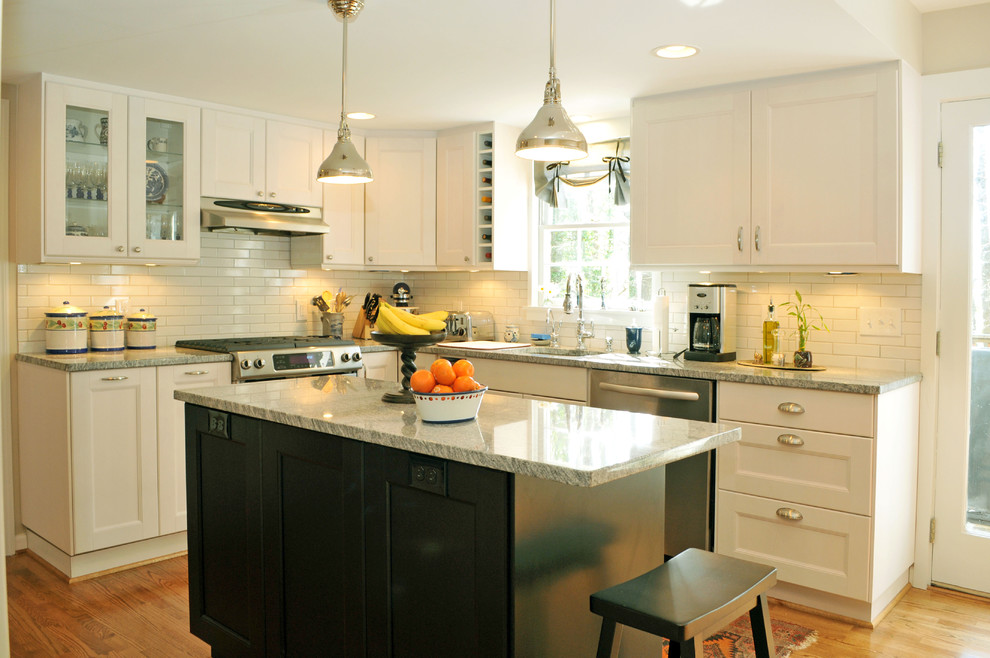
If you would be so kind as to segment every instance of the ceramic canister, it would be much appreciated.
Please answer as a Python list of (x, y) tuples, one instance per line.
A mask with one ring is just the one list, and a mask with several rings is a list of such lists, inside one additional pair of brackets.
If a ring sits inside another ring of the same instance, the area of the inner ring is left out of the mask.
[(142, 307), (137, 313), (129, 314), (126, 318), (126, 348), (131, 349), (154, 349), (156, 345), (156, 328), (157, 318)]
[(104, 352), (123, 351), (125, 346), (124, 329), (124, 316), (109, 306), (104, 306), (102, 311), (96, 312), (89, 317), (90, 339), (90, 349), (95, 352)]
[(46, 319), (46, 353), (53, 354), (74, 354), (87, 352), (88, 330), (87, 313), (79, 308), (71, 306), (69, 302), (65, 301), (62, 306), (56, 307), (45, 313)]

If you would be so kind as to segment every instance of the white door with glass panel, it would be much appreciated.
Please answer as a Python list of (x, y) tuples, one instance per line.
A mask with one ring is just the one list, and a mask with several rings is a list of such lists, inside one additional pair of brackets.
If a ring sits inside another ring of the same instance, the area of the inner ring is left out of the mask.
[(990, 594), (990, 465), (990, 207), (990, 99), (946, 103), (942, 105), (943, 168), (942, 173), (940, 348), (935, 503), (936, 534), (933, 550), (932, 580), (936, 583)]

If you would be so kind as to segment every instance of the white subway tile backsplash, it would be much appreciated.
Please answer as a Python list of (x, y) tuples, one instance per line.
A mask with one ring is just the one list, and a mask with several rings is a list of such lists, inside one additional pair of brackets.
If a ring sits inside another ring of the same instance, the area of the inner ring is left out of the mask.
[[(414, 305), (425, 310), (490, 310), (499, 328), (509, 321), (519, 323), (522, 336), (544, 331), (543, 321), (526, 321), (524, 307), (530, 304), (530, 281), (526, 272), (377, 272), (300, 270), (290, 266), (288, 238), (203, 235), (200, 264), (193, 266), (148, 267), (141, 265), (18, 265), (18, 346), (23, 352), (44, 350), (43, 313), (65, 300), (92, 311), (121, 298), (129, 311), (146, 306), (159, 317), (159, 344), (170, 345), (180, 338), (320, 332), (321, 327), (311, 299), (325, 290), (343, 289), (355, 298), (345, 313), (345, 328), (353, 325), (365, 292), (376, 292), (388, 298), (394, 284), (402, 280), (411, 286)], [(795, 289), (822, 312), (832, 332), (814, 332), (808, 341), (817, 364), (902, 371), (920, 368), (921, 278), (917, 275), (885, 274), (832, 277), (811, 273), (717, 273), (710, 275), (683, 271), (655, 273), (655, 285), (671, 295), (670, 349), (681, 349), (687, 345), (687, 283), (707, 280), (737, 284), (737, 341), (741, 359), (762, 346), (761, 326), (771, 294), (776, 304), (794, 300)], [(902, 308), (902, 337), (864, 337), (858, 335), (858, 311), (865, 306)], [(617, 352), (625, 349), (622, 327), (600, 326), (589, 345), (604, 349), (604, 336), (611, 336)], [(793, 319), (780, 314), (786, 350), (796, 348)], [(572, 346), (573, 322), (568, 319), (561, 341)], [(646, 326), (644, 344), (652, 344), (652, 327)], [(296, 300), (300, 303), (305, 320), (296, 320)], [(557, 309), (553, 309), (558, 320), (566, 317)]]

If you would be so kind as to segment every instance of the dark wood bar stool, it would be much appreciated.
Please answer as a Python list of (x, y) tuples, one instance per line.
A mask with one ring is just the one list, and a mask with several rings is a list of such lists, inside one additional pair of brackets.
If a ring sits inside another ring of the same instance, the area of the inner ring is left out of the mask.
[(689, 657), (703, 657), (703, 642), (708, 636), (732, 622), (745, 612), (749, 612), (756, 655), (760, 658), (770, 658), (776, 655), (767, 602), (766, 592), (776, 584), (776, 569), (692, 548), (681, 553), (662, 565), (642, 575), (591, 595), (590, 606), (592, 612), (603, 617), (597, 657), (605, 658), (611, 654), (616, 624), (630, 626), (651, 634), (667, 638), (670, 642), (668, 658)]

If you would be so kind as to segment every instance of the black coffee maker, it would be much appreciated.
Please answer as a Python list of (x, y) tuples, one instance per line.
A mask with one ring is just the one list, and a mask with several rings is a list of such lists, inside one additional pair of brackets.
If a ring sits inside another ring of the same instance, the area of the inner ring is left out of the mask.
[(732, 361), (736, 359), (735, 344), (735, 298), (736, 288), (735, 284), (707, 283), (698, 283), (688, 285), (689, 337), (690, 345), (684, 359), (700, 361)]

